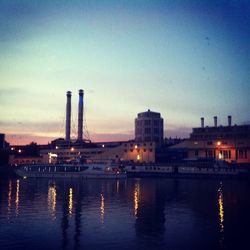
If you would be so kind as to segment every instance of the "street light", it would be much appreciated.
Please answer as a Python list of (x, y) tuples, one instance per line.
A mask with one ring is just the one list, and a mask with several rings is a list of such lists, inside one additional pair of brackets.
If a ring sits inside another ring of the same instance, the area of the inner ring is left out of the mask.
[(219, 160), (223, 159), (223, 155), (220, 151), (221, 141), (217, 141), (216, 145), (218, 146), (218, 150), (219, 152), (218, 156)]

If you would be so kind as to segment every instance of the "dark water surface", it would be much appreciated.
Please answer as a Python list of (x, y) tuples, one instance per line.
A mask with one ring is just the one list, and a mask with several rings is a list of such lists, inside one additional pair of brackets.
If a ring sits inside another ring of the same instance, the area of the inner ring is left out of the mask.
[(116, 249), (250, 249), (250, 185), (249, 181), (231, 180), (157, 179), (100, 180), (89, 180), (85, 181), (65, 179), (50, 180), (46, 179), (33, 179), (0, 179), (0, 249)]

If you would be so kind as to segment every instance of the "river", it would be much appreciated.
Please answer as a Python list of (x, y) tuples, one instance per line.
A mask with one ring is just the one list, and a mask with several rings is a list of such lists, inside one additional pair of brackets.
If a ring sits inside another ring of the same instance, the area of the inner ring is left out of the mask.
[(88, 180), (84, 181), (67, 179), (18, 179), (14, 178), (6, 179), (1, 178), (0, 183), (0, 249), (131, 249), (233, 249), (249, 249), (250, 201), (250, 182), (245, 180), (169, 179), (138, 179), (116, 180)]

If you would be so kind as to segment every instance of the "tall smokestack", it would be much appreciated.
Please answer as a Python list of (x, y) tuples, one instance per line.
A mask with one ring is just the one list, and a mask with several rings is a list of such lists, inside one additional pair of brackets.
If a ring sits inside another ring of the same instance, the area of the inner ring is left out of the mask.
[(204, 128), (204, 117), (201, 117), (201, 128)]
[(67, 96), (66, 111), (66, 124), (65, 139), (66, 141), (70, 141), (70, 137), (71, 123), (71, 91), (67, 91), (66, 96)]
[(231, 126), (232, 124), (232, 116), (230, 116), (232, 115), (228, 116), (228, 126)]
[(217, 127), (217, 116), (214, 116), (214, 127)]
[(83, 99), (84, 95), (84, 92), (81, 88), (79, 91), (79, 98), (78, 115), (78, 141), (82, 141), (83, 139), (83, 107), (84, 103)]

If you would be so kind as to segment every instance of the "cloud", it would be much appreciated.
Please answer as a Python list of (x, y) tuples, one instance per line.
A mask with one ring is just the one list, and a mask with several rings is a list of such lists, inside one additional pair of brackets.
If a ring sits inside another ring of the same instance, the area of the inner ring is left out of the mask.
[(164, 131), (164, 135), (166, 138), (170, 137), (174, 138), (172, 137), (188, 138), (190, 134), (192, 131), (193, 130), (189, 127), (179, 126), (175, 127), (173, 126), (171, 127), (167, 127), (166, 131), (165, 129)]
[[(6, 141), (10, 143), (12, 145), (24, 145), (32, 143), (30, 142), (35, 142), (39, 144), (46, 144), (57, 138), (60, 138), (57, 136), (53, 136), (39, 135), (31, 133), (14, 133), (12, 134), (6, 134)], [(92, 142), (96, 142), (117, 141), (125, 141), (129, 140), (134, 139), (134, 135), (132, 133), (130, 134), (102, 134), (94, 133), (96, 134), (92, 134), (90, 138)]]
[(134, 139), (134, 134), (132, 133), (127, 134), (123, 133), (112, 133), (114, 134), (108, 133), (92, 133), (90, 136), (91, 141), (96, 142), (116, 141), (125, 141)]
[(46, 144), (52, 140), (52, 139), (56, 139), (55, 138), (47, 136), (39, 136), (31, 134), (7, 134), (6, 137), (6, 141), (12, 145), (24, 145), (32, 143), (30, 142), (35, 142), (39, 144)]
[(64, 126), (60, 125), (60, 122), (54, 121), (28, 122), (20, 121), (14, 120), (16, 121), (1, 121), (0, 119), (0, 124), (2, 132), (8, 135), (9, 134), (16, 134), (23, 135), (28, 134), (28, 135), (32, 134), (32, 136), (50, 136), (56, 137), (61, 135), (62, 136), (64, 132)]
[[(22, 95), (27, 91), (22, 88), (16, 87), (1, 87), (0, 90), (0, 96), (1, 98), (5, 96), (9, 96), (7, 97), (11, 96)], [(1, 84), (6, 86), (8, 84)]]

